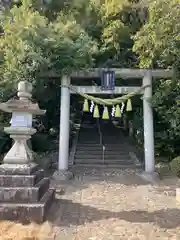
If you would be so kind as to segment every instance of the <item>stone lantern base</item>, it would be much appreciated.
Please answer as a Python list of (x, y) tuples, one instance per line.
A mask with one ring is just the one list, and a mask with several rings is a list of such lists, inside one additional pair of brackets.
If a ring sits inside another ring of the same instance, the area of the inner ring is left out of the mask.
[(37, 164), (33, 163), (27, 164), (4, 164), (0, 165), (0, 219), (7, 220), (17, 220), (21, 222), (29, 222), (33, 221), (38, 222), (42, 222), (45, 220), (47, 212), (50, 207), (52, 202), (54, 199), (55, 191), (49, 188), (50, 183), (49, 179), (44, 177), (44, 171), (39, 169)]

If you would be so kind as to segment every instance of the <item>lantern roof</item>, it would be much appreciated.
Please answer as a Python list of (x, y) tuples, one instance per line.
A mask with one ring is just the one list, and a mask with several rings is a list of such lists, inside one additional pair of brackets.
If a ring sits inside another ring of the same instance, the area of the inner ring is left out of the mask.
[(12, 112), (23, 112), (30, 113), (34, 115), (41, 115), (45, 114), (46, 111), (40, 109), (38, 104), (31, 101), (31, 97), (32, 85), (29, 83), (25, 81), (23, 81), (18, 84), (18, 91), (17, 95), (19, 98), (17, 99), (13, 98), (4, 103), (0, 103), (0, 110), (11, 113)]

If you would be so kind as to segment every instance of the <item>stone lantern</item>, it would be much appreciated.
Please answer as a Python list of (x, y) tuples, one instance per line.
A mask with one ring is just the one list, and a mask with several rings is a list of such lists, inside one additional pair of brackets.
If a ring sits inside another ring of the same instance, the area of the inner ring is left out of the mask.
[(14, 143), (12, 147), (3, 159), (3, 163), (0, 167), (0, 219), (27, 221), (33, 221), (42, 222), (44, 219), (48, 208), (54, 197), (54, 190), (49, 188), (50, 182), (48, 178), (44, 178), (44, 174), (43, 170), (39, 169), (38, 165), (34, 162), (32, 150), (28, 146), (27, 142), (36, 131), (32, 126), (32, 119), (33, 115), (40, 115), (45, 114), (45, 110), (41, 110), (37, 103), (32, 103), (31, 99), (32, 85), (26, 81), (18, 83), (18, 99), (12, 99), (4, 103), (0, 103), (0, 110), (5, 112), (12, 113), (11, 126), (4, 128), (4, 131), (9, 134), (14, 141)]

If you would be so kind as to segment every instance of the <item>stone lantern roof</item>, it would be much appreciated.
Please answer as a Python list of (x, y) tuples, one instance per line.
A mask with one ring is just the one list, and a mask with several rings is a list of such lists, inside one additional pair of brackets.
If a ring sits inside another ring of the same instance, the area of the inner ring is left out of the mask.
[(45, 114), (46, 111), (40, 109), (38, 104), (31, 101), (32, 84), (28, 82), (24, 81), (23, 81), (18, 84), (18, 90), (17, 97), (18, 95), (19, 99), (11, 99), (4, 103), (0, 103), (0, 110), (10, 113), (13, 112), (27, 112), (32, 114), (33, 115), (41, 115)]

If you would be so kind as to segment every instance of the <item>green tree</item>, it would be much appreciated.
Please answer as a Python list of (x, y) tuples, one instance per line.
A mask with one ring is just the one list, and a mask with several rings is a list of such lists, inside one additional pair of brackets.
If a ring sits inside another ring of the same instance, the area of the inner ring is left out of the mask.
[[(23, 0), (21, 4), (15, 5), (9, 10), (3, 13), (1, 20), (2, 21), (3, 33), (0, 37), (0, 50), (3, 57), (0, 66), (0, 101), (4, 101), (7, 100), (14, 95), (14, 91), (17, 86), (17, 82), (24, 80), (32, 81), (35, 90), (33, 96), (39, 101), (41, 106), (48, 109), (47, 117), (48, 121), (47, 125), (52, 126), (53, 122), (57, 123), (56, 117), (58, 113), (59, 94), (60, 77), (52, 80), (45, 77), (47, 71), (52, 71), (58, 73), (59, 75), (73, 72), (72, 71), (94, 66), (94, 53), (96, 53), (97, 45), (76, 20), (72, 14), (66, 14), (63, 12), (59, 12), (56, 18), (52, 22), (35, 8), (31, 0)], [(52, 105), (57, 106), (52, 109)], [(46, 88), (50, 86), (51, 90)]]
[(180, 90), (179, 79), (180, 68), (179, 70), (180, 62), (180, 24), (179, 20), (180, 10), (180, 0), (159, 0), (157, 1), (152, 1), (149, 6), (148, 13), (149, 17), (147, 22), (134, 37), (135, 42), (133, 49), (139, 57), (139, 67), (149, 68), (153, 67), (174, 68), (176, 73), (173, 79), (162, 80), (154, 82), (154, 95), (152, 101), (155, 112), (155, 134), (158, 152), (166, 154), (168, 152), (171, 157), (180, 153), (180, 149), (177, 142), (180, 140), (180, 99), (179, 94)]
[(180, 10), (179, 6), (180, 2), (179, 0), (159, 0), (157, 1), (152, 1), (149, 6), (148, 13), (149, 17), (147, 22), (136, 34), (134, 38), (135, 42), (133, 49), (139, 56), (139, 62), (140, 60), (139, 66), (147, 68), (150, 67), (166, 67), (170, 66), (170, 67), (174, 66), (178, 67), (180, 59), (180, 33), (179, 35), (180, 29), (180, 25), (179, 18)]
[(96, 44), (81, 27), (75, 20), (73, 17), (68, 17), (61, 13), (53, 23), (49, 22), (47, 18), (41, 15), (29, 5), (28, 1), (24, 1), (22, 5), (19, 7), (14, 6), (10, 11), (8, 15), (6, 14), (2, 23), (4, 33), (0, 38), (0, 49), (4, 56), (3, 61), (0, 67), (1, 77), (1, 82), (6, 84), (15, 83), (18, 81), (26, 79), (31, 81), (36, 80), (39, 74), (52, 69), (57, 72), (62, 73), (68, 73), (74, 70), (84, 68), (93, 64), (93, 55), (96, 50)]
[(135, 1), (127, 0), (126, 1), (122, 0), (108, 0), (106, 1), (101, 1), (102, 6), (101, 9), (102, 15), (103, 29), (101, 39), (101, 48), (100, 55), (102, 59), (111, 59), (114, 66), (121, 67), (134, 67), (137, 62), (136, 54), (132, 53), (133, 41), (132, 37), (137, 30), (141, 27), (144, 22), (146, 18), (146, 14), (147, 10), (146, 6), (144, 4), (140, 4), (139, 0)]

